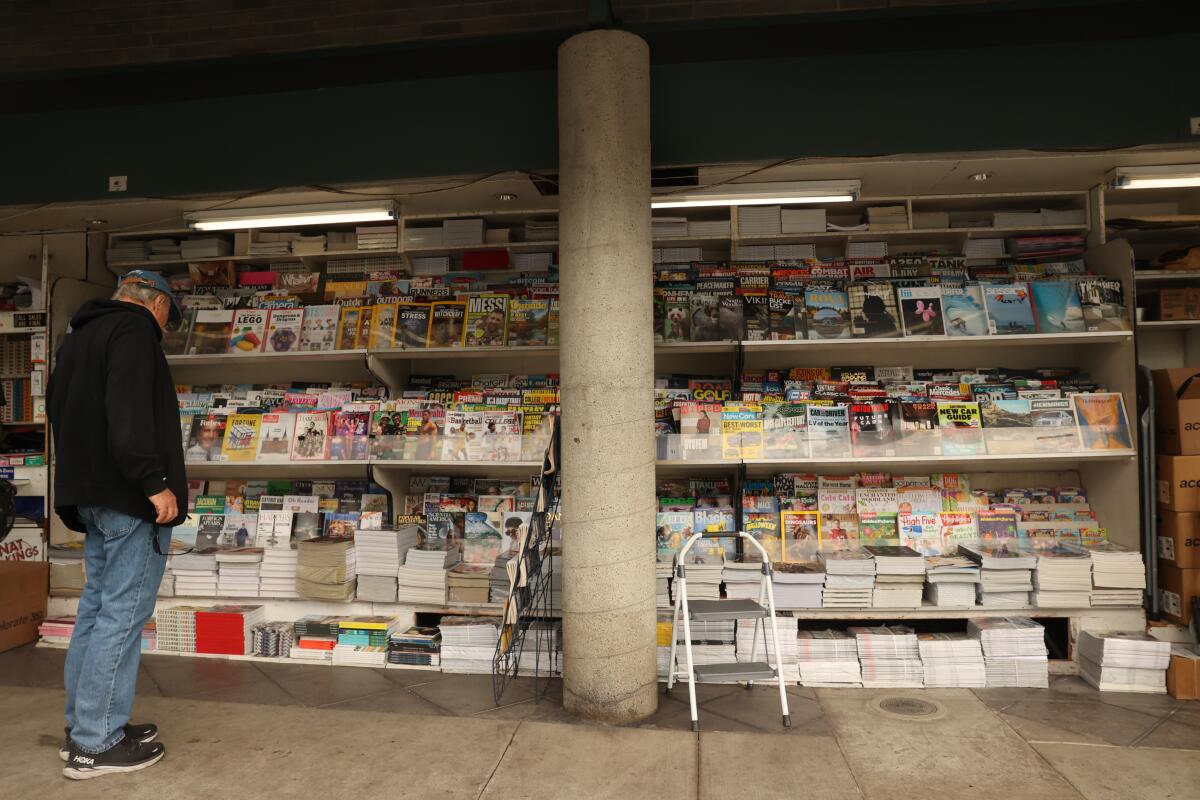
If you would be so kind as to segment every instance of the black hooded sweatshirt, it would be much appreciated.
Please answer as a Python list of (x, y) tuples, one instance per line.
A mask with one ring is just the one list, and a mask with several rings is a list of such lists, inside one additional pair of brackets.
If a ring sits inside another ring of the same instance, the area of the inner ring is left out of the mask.
[(174, 492), (181, 514), (165, 526), (176, 526), (185, 519), (188, 492), (176, 396), (172, 377), (160, 344), (161, 331), (152, 314), (141, 306), (112, 299), (87, 302), (72, 318), (70, 331), (59, 348), (47, 391), (47, 406), (56, 455), (54, 475), (54, 506), (61, 519), (71, 530), (86, 531), (76, 509), (82, 506), (103, 506), (153, 523), (157, 517), (149, 497), (169, 488)]

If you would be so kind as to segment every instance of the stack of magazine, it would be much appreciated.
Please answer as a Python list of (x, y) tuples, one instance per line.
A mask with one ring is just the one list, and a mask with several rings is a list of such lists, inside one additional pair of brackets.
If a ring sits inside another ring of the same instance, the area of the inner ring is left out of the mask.
[(1081, 676), (1101, 691), (1156, 693), (1166, 693), (1166, 672), (1171, 662), (1171, 643), (1155, 639), (1143, 631), (1092, 633), (1084, 631), (1080, 634), (1077, 642)]
[(929, 687), (962, 688), (984, 688), (986, 684), (985, 662), (979, 640), (962, 633), (929, 633), (918, 635), (918, 646), (924, 670), (924, 686)]
[(1048, 688), (1048, 652), (1045, 644), (1043, 627), (1033, 620), (1023, 617), (969, 619), (968, 624), (968, 635), (980, 640), (985, 662), (988, 688), (1015, 687)]
[(859, 657), (857, 638), (845, 632), (833, 629), (816, 631), (802, 630), (797, 635), (797, 665), (801, 684), (805, 686), (849, 687), (862, 685), (862, 675)]
[(863, 686), (867, 688), (921, 688), (923, 684), (923, 669), (916, 634), (912, 629), (901, 625), (885, 625), (877, 627), (852, 627), (848, 631), (856, 636), (862, 672)]
[(826, 574), (822, 606), (828, 608), (846, 607), (855, 608), (869, 607), (872, 602), (875, 579), (875, 563), (870, 554), (860, 548), (848, 548), (824, 549), (818, 554)]

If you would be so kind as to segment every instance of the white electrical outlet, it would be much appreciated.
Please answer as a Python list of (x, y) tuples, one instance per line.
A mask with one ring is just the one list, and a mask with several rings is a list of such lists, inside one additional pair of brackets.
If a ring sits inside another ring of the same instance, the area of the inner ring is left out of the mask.
[(110, 176), (108, 180), (108, 192), (122, 192), (127, 191), (128, 185), (128, 176)]
[(1200, 117), (1190, 117), (1190, 128), (1192, 135), (1200, 135)]

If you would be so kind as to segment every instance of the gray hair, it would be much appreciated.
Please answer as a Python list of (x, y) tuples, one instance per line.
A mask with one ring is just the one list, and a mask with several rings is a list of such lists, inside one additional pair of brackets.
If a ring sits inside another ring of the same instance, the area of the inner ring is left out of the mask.
[(144, 304), (148, 304), (152, 302), (154, 298), (162, 294), (158, 290), (146, 285), (132, 282), (128, 282), (118, 286), (111, 299), (116, 300), (129, 299)]

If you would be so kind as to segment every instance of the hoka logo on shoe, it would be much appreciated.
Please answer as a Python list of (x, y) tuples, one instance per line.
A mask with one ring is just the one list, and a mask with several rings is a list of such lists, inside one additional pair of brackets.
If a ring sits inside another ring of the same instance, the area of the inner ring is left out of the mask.
[(76, 763), (90, 765), (94, 765), (94, 758), (87, 757), (79, 755), (75, 755), (74, 760)]

